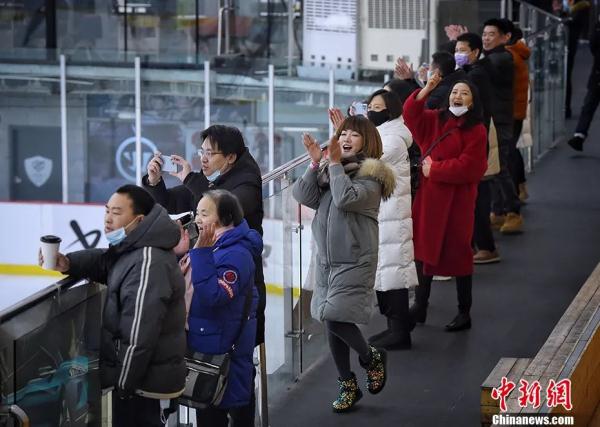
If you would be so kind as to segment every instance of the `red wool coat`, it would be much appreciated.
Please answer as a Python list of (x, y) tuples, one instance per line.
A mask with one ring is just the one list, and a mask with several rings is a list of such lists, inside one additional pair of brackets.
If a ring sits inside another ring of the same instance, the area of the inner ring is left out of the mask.
[(471, 246), (474, 222), (474, 213), (477, 187), (487, 168), (486, 130), (482, 123), (467, 129), (457, 127), (465, 120), (451, 116), (444, 124), (439, 120), (439, 110), (425, 110), (425, 100), (417, 101), (415, 98), (419, 91), (415, 91), (404, 104), (404, 119), (423, 155), (436, 139), (450, 129), (458, 128), (439, 142), (430, 154), (433, 161), (429, 177), (420, 174), (420, 185), (413, 206), (413, 216), (415, 259), (424, 263), (424, 275), (465, 276), (473, 273), (473, 256)]

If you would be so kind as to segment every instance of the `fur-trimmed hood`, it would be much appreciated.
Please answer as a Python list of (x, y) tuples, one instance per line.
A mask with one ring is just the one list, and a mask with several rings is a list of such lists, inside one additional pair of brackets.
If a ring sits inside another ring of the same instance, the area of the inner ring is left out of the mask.
[(382, 185), (382, 196), (383, 200), (387, 200), (394, 192), (396, 185), (396, 177), (391, 167), (381, 160), (370, 158), (368, 158), (363, 161), (357, 174), (358, 177), (371, 177)]

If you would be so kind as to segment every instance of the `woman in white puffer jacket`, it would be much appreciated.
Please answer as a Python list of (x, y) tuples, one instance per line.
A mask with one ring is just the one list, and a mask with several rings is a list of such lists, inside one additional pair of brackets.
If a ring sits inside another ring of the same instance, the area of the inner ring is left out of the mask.
[(407, 349), (411, 347), (409, 305), (408, 289), (418, 284), (416, 269), (414, 264), (413, 233), (411, 210), (410, 164), (408, 150), (412, 143), (412, 135), (404, 123), (402, 116), (402, 100), (394, 93), (381, 89), (372, 94), (368, 102), (368, 117), (377, 127), (383, 143), (383, 155), (381, 159), (391, 166), (396, 175), (396, 189), (388, 200), (381, 203), (379, 217), (379, 256), (375, 287), (380, 312), (387, 317), (388, 329), (370, 338), (369, 342), (374, 346), (389, 349)]

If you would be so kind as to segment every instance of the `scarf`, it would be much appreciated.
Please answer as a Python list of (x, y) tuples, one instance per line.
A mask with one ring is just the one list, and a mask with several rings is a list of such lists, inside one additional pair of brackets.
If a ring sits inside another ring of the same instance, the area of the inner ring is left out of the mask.
[[(360, 168), (361, 164), (365, 160), (366, 156), (362, 153), (358, 153), (358, 154), (350, 157), (344, 158), (341, 161), (344, 171), (349, 177), (353, 177)], [(325, 190), (329, 188), (330, 181), (329, 170), (329, 161), (327, 160), (322, 162), (317, 173), (317, 182), (319, 187)]]

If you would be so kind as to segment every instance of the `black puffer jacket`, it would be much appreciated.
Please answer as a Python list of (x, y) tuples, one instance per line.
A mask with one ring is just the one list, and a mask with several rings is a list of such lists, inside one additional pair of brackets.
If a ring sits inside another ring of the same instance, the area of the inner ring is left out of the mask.
[(69, 275), (75, 277), (86, 277), (108, 286), (103, 316), (100, 364), (102, 388), (115, 387), (118, 392), (126, 394), (134, 393), (150, 398), (167, 399), (179, 396), (184, 389), (186, 372), (184, 357), (186, 349), (184, 279), (172, 249), (179, 241), (180, 234), (178, 225), (170, 219), (164, 208), (157, 204), (132, 232), (121, 243), (106, 250), (94, 249), (79, 251), (67, 255), (70, 261)]
[(466, 64), (463, 68), (467, 74), (468, 79), (476, 86), (479, 93), (480, 100), (483, 108), (484, 124), (488, 130), (489, 127), (491, 115), (493, 91), (492, 85), (488, 69), (489, 65), (489, 59), (483, 58), (472, 64)]
[(492, 105), (492, 117), (497, 128), (500, 132), (499, 128), (505, 125), (510, 127), (510, 133), (509, 138), (512, 138), (513, 114), (513, 99), (514, 69), (513, 58), (503, 45), (485, 52), (485, 56), (489, 61), (487, 68), (490, 74), (493, 92)]
[[(263, 214), (262, 191), (262, 179), (259, 166), (246, 148), (243, 153), (230, 170), (212, 183), (208, 181), (202, 172), (191, 172), (185, 179), (183, 184), (167, 190), (163, 179), (156, 186), (150, 186), (148, 182), (148, 175), (144, 176), (142, 182), (145, 189), (153, 196), (156, 201), (167, 209), (170, 214), (175, 214), (190, 211), (195, 211), (198, 203), (205, 192), (214, 189), (223, 189), (232, 192), (240, 201), (248, 225), (262, 236), (263, 232), (262, 226)], [(257, 322), (258, 326), (256, 338), (257, 345), (264, 342), (264, 312), (266, 305), (266, 292), (261, 258), (256, 258), (255, 282), (259, 295), (259, 305), (257, 311)]]

